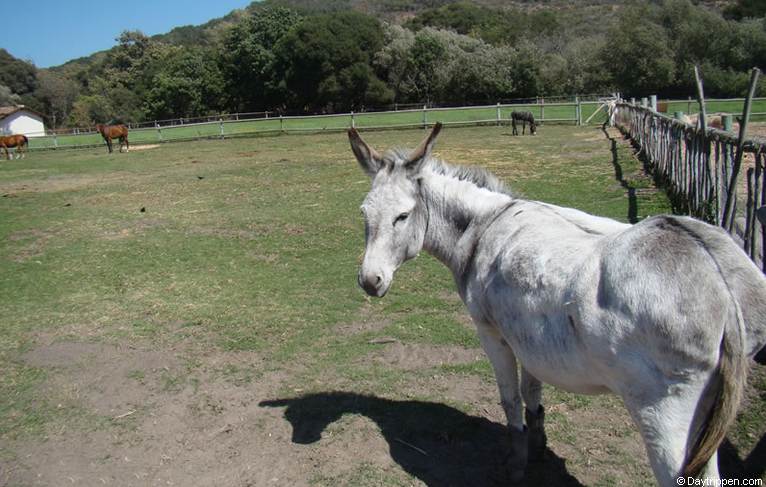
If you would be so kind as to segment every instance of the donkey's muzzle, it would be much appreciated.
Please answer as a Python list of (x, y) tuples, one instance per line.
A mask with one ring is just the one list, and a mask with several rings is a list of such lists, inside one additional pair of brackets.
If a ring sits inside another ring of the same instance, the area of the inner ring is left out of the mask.
[(369, 274), (358, 273), (358, 285), (363, 288), (368, 295), (375, 297), (383, 297), (387, 290), (385, 286), (384, 281), (381, 275)]

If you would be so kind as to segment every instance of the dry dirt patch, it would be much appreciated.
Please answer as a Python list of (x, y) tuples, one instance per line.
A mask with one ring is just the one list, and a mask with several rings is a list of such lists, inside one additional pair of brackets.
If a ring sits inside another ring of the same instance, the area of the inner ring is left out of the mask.
[(436, 367), (442, 365), (472, 363), (484, 357), (484, 352), (480, 349), (469, 349), (453, 346), (441, 346), (418, 344), (406, 344), (398, 341), (382, 345), (380, 349), (371, 353), (366, 359), (385, 365), (402, 369), (415, 369)]

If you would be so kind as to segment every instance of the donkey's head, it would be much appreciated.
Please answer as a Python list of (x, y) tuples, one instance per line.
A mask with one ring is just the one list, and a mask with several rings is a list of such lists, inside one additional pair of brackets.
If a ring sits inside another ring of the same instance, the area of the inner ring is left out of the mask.
[(427, 209), (420, 193), (421, 180), (420, 173), (425, 162), (429, 157), (437, 135), (441, 129), (441, 124), (437, 123), (431, 132), (416, 149), (410, 152), (402, 151), (388, 151), (382, 156), (365, 142), (354, 128), (348, 131), (352, 149), (361, 167), (372, 178), (372, 187), (361, 207), (365, 222), (366, 247), (363, 261), (358, 277), (359, 284), (370, 296), (383, 297), (388, 290), (395, 272), (403, 262), (415, 257), (422, 248), (428, 221)]

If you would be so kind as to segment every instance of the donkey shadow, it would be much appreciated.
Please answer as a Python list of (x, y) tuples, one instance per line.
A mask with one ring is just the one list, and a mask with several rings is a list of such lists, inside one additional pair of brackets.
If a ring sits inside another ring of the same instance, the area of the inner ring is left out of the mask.
[[(319, 441), (325, 428), (346, 414), (364, 415), (376, 423), (389, 446), (391, 456), (403, 469), (429, 486), (485, 486), (508, 485), (510, 481), (505, 467), (509, 450), (506, 427), (483, 418), (469, 415), (443, 404), (419, 401), (397, 401), (348, 392), (325, 392), (298, 397), (263, 401), (260, 407), (285, 407), (284, 416), (293, 427), (292, 442), (300, 444), (309, 444)], [(543, 460), (528, 465), (524, 482), (518, 485), (537, 486), (541, 485), (578, 486), (583, 485), (568, 473), (564, 461), (548, 449)]]

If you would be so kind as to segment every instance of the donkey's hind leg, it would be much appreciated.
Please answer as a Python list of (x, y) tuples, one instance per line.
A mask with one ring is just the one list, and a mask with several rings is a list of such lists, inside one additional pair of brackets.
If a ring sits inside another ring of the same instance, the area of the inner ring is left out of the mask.
[(517, 365), (515, 355), (498, 331), (494, 326), (484, 323), (477, 323), (477, 329), (480, 342), (492, 365), (495, 374), (503, 408), (507, 419), (510, 443), (510, 457), (507, 465), (511, 481), (518, 482), (523, 478), (528, 458), (528, 433), (522, 421), (522, 404), (519, 386)]
[[(691, 383), (677, 384), (670, 386), (673, 391), (673, 395), (662, 397), (661, 393), (654, 398), (633, 399), (625, 397), (625, 405), (636, 423), (642, 435), (650, 463), (659, 485), (663, 487), (678, 486), (677, 479), (684, 476), (683, 470), (689, 450), (693, 447), (692, 435), (700, 429), (700, 419), (696, 416), (708, 416), (700, 413), (709, 409), (713, 397), (701, 402), (707, 381), (695, 381)], [(717, 459), (717, 452), (710, 459), (699, 477), (711, 481), (719, 479)]]
[(544, 409), (541, 402), (542, 390), (542, 383), (522, 367), (521, 374), (521, 392), (525, 405), (525, 419), (529, 437), (528, 442), (529, 458), (533, 460), (539, 460), (543, 458), (546, 450), (547, 438), (544, 429)]

